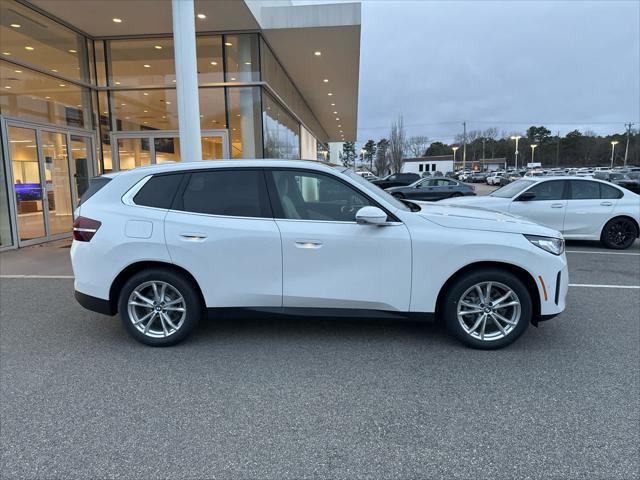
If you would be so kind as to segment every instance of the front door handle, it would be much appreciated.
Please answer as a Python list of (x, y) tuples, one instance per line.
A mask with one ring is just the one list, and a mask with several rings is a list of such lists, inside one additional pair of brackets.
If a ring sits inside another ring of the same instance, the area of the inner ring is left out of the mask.
[(317, 249), (321, 247), (322, 246), (322, 242), (314, 240), (300, 240), (295, 242), (295, 244), (297, 248), (308, 249)]
[(564, 206), (564, 204), (560, 203), (553, 203), (555, 204), (551, 204), (551, 208), (563, 208)]
[(601, 206), (612, 206), (613, 204), (614, 203), (607, 201), (605, 201), (600, 203)]

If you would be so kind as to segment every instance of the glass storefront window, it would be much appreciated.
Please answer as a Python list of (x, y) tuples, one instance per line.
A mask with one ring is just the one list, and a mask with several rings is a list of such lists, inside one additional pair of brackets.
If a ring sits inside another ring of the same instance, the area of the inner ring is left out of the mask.
[(261, 128), (260, 123), (261, 118), (260, 111), (260, 87), (227, 88), (229, 112), (230, 132), (229, 130), (231, 154), (232, 158), (262, 158)]
[(260, 80), (258, 37), (256, 34), (240, 34), (236, 35), (225, 35), (224, 40), (226, 59), (226, 82), (247, 82)]
[(116, 86), (169, 85), (175, 84), (175, 72), (173, 42), (171, 37), (165, 38), (113, 40), (107, 42), (110, 55), (110, 74), (109, 85)]
[(20, 60), (69, 78), (90, 82), (88, 63), (87, 45), (84, 37), (40, 14), (13, 0), (3, 0), (0, 4), (0, 35), (2, 46), (0, 54), (6, 58)]
[(73, 213), (67, 145), (67, 139), (65, 134), (56, 132), (41, 131), (42, 150), (45, 178), (45, 187), (48, 207), (47, 211), (49, 226), (49, 235), (55, 235), (71, 231), (73, 222)]
[(79, 128), (91, 128), (91, 115), (90, 110), (91, 96), (90, 89), (59, 80), (22, 67), (18, 67), (7, 62), (0, 61), (0, 114), (30, 120)]
[(214, 36), (199, 36), (196, 38), (197, 46), (197, 60), (198, 80), (199, 84), (208, 83), (215, 83), (224, 82), (223, 63), (222, 36), (218, 35)]
[(280, 105), (270, 94), (263, 90), (263, 109), (264, 149), (264, 158), (296, 159), (300, 159), (300, 124), (287, 112)]
[(151, 156), (149, 139), (143, 138), (127, 138), (118, 140), (118, 148), (119, 154), (120, 170), (128, 170), (143, 166), (151, 165)]
[(103, 91), (98, 93), (97, 98), (97, 107), (98, 119), (97, 123), (99, 139), (98, 143), (102, 153), (102, 160), (99, 164), (99, 173), (107, 173), (113, 171), (113, 164), (111, 152), (110, 131), (111, 131), (108, 101), (108, 93)]

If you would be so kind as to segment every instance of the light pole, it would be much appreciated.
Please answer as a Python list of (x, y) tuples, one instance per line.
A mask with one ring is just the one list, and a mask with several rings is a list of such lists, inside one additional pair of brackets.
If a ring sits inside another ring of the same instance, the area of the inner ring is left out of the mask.
[(453, 146), (452, 149), (453, 151), (454, 171), (456, 167), (456, 153), (459, 148), (459, 146)]
[(517, 135), (509, 137), (513, 140), (515, 140), (515, 169), (517, 173), (518, 167), (518, 153), (519, 155), (518, 147), (519, 139), (522, 138), (520, 135)]
[(611, 153), (611, 169), (613, 169), (614, 165), (614, 159), (615, 145), (616, 145), (620, 142), (613, 140), (615, 141), (611, 141), (612, 148)]
[(364, 157), (366, 150), (363, 148), (362, 147), (360, 154), (361, 152), (361, 164), (364, 163)]
[(538, 147), (538, 144), (532, 144), (530, 145), (531, 149), (531, 163), (534, 163), (534, 158), (535, 148)]

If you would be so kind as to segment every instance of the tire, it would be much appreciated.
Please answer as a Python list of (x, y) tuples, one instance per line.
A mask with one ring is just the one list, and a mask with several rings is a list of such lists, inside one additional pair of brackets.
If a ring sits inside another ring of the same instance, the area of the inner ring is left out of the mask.
[[(521, 280), (510, 272), (495, 268), (483, 268), (466, 273), (458, 278), (450, 285), (445, 293), (442, 308), (443, 320), (450, 333), (465, 345), (478, 349), (496, 349), (504, 347), (512, 343), (522, 335), (531, 321), (533, 313), (532, 301), (528, 290)], [(484, 295), (487, 283), (491, 283), (490, 294), (492, 300), (498, 300), (509, 292), (513, 293), (500, 303), (506, 306), (517, 301), (518, 305), (507, 306), (506, 308), (495, 308), (491, 303), (482, 301), (479, 297), (475, 286), (480, 285)], [(458, 315), (459, 311), (475, 311), (470, 306), (462, 305), (463, 300), (474, 305), (482, 305), (482, 312)], [(485, 315), (484, 331), (482, 329), (483, 322), (481, 318)], [(495, 316), (496, 314), (507, 320), (506, 322)], [(502, 330), (497, 326), (496, 322), (502, 325)], [(486, 316), (487, 309), (491, 312)]]
[(453, 193), (450, 197), (451, 198), (460, 197), (463, 195), (461, 194), (462, 193), (457, 192)]
[(399, 193), (394, 193), (392, 194), (395, 198), (399, 199), (403, 199), (406, 197), (403, 194)]
[(631, 219), (624, 217), (617, 217), (610, 220), (604, 227), (601, 234), (601, 243), (607, 248), (621, 250), (629, 248), (638, 236), (638, 228), (635, 223)]
[[(118, 303), (120, 316), (124, 326), (130, 335), (138, 341), (149, 346), (162, 347), (174, 345), (182, 341), (189, 336), (200, 320), (203, 308), (196, 286), (182, 274), (166, 269), (154, 268), (136, 273), (126, 282), (121, 290)], [(157, 292), (154, 299), (154, 285)], [(144, 316), (148, 316), (148, 320), (143, 320)], [(155, 302), (150, 305), (149, 301)]]

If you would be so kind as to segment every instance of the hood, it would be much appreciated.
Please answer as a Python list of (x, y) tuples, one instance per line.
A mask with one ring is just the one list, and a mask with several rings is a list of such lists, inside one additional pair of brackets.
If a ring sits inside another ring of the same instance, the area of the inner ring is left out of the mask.
[(561, 232), (537, 224), (522, 217), (479, 207), (451, 205), (446, 205), (441, 202), (428, 202), (412, 201), (421, 206), (422, 210), (416, 214), (423, 218), (438, 225), (449, 228), (526, 234), (562, 238)]
[(481, 195), (483, 196), (467, 197), (456, 197), (444, 199), (438, 202), (439, 205), (450, 205), (473, 206), (477, 206), (490, 209), (494, 206), (503, 205), (510, 200), (504, 198), (488, 196), (489, 195)]
[(397, 186), (393, 187), (389, 187), (384, 190), (390, 193), (391, 193), (405, 190), (410, 187), (408, 186)]

